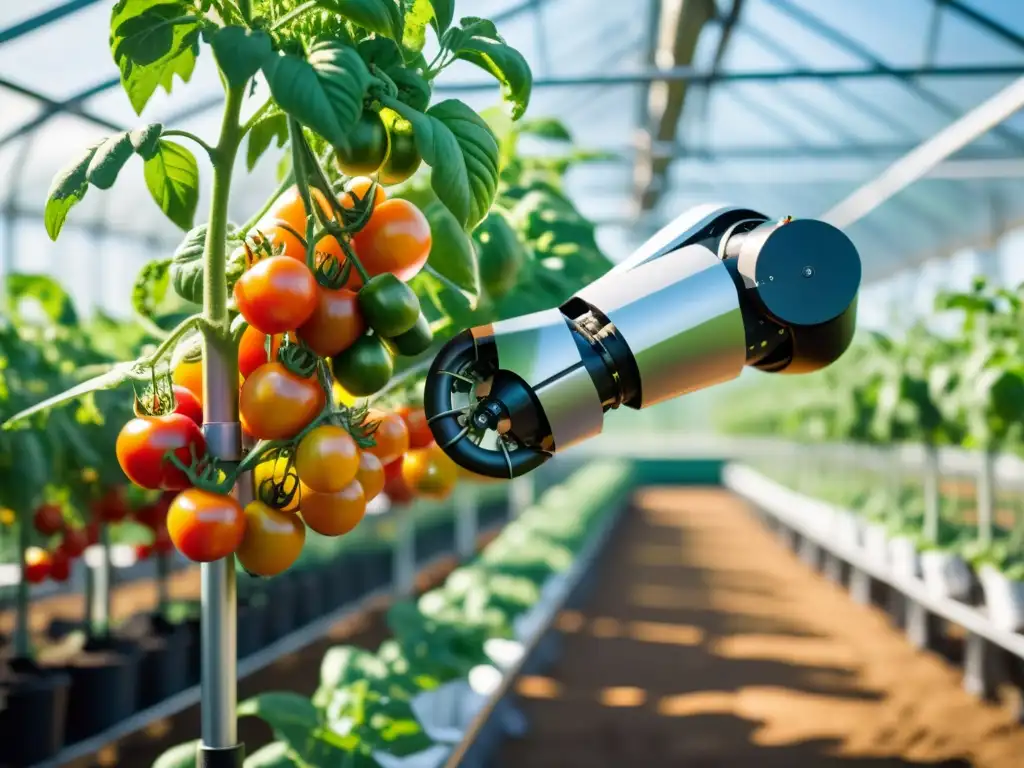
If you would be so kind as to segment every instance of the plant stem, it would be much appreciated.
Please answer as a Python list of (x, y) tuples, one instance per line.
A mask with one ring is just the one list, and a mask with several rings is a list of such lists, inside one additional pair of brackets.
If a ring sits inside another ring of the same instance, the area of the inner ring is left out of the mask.
[(166, 335), (166, 337), (147, 359), (150, 364), (154, 366), (164, 357), (168, 354), (173, 352), (175, 348), (184, 336), (196, 328), (199, 323), (200, 318), (198, 315), (189, 318), (184, 321)]
[(309, 10), (315, 8), (318, 4), (318, 0), (311, 0), (300, 5), (279, 18), (275, 22), (271, 27), (272, 31), (278, 29)]
[(15, 658), (26, 659), (31, 657), (31, 651), (29, 635), (28, 610), (30, 595), (30, 589), (27, 577), (27, 571), (26, 554), (30, 544), (29, 514), (18, 515), (18, 542), (20, 575), (17, 593), (16, 622), (13, 641)]
[(243, 125), (241, 129), (243, 136), (249, 132), (272, 105), (274, 100), (268, 98), (249, 118)]
[(212, 147), (201, 138), (190, 132), (178, 129), (170, 129), (162, 132), (161, 136), (166, 137), (175, 136), (188, 139), (192, 141), (202, 148), (212, 160), (216, 151)]

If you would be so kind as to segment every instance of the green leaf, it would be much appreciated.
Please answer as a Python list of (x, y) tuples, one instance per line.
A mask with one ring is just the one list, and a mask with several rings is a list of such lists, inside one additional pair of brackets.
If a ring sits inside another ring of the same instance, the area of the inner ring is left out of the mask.
[(74, 326), (78, 324), (79, 319), (71, 297), (57, 281), (49, 276), (37, 274), (14, 274), (7, 275), (6, 288), (17, 317), (21, 317), (17, 310), (17, 304), (25, 300), (33, 300), (40, 306), (53, 323), (64, 326)]
[(426, 40), (426, 29), (434, 16), (434, 10), (432, 0), (406, 0), (406, 9), (402, 42), (403, 47), (410, 52), (417, 53), (423, 50)]
[(452, 213), (463, 228), (471, 231), (486, 215), (496, 195), (498, 178), (498, 144), (487, 123), (465, 104), (457, 100), (446, 100), (421, 113), (393, 100), (387, 100), (388, 105), (412, 124), (418, 148), (424, 160), (432, 169), (431, 184), (438, 197)]
[(109, 189), (115, 182), (119, 173), (127, 161), (135, 152), (130, 132), (123, 132), (107, 139), (100, 144), (91, 158), (86, 174), (88, 182), (97, 188), (104, 190)]
[(75, 162), (54, 177), (48, 194), (44, 212), (44, 224), (51, 240), (56, 241), (71, 209), (83, 199), (88, 189), (88, 170), (92, 159), (103, 142), (100, 142), (91, 146), (81, 154)]
[(198, 165), (194, 156), (188, 149), (177, 143), (162, 139), (158, 143), (158, 151), (144, 164), (144, 175), (147, 187), (156, 203), (169, 219), (183, 230), (188, 230), (193, 226), (199, 195), (199, 178)]
[(122, 84), (136, 113), (140, 114), (158, 87), (162, 87), (169, 93), (176, 75), (184, 82), (188, 82), (194, 70), (202, 22), (191, 13), (190, 5), (182, 0), (120, 0), (114, 6), (111, 16), (110, 48), (120, 72)]
[(388, 73), (398, 90), (398, 100), (420, 112), (427, 109), (431, 96), (431, 86), (424, 78), (409, 69), (401, 68)]
[(252, 171), (260, 158), (272, 144), (276, 142), (276, 148), (282, 148), (289, 139), (287, 116), (282, 112), (273, 112), (258, 121), (250, 130), (246, 156), (247, 170)]
[(133, 310), (142, 317), (155, 321), (158, 314), (159, 308), (166, 298), (170, 282), (170, 273), (171, 259), (160, 259), (151, 261), (142, 267), (133, 286), (131, 300)]
[(322, 689), (332, 690), (364, 678), (373, 677), (384, 677), (387, 672), (386, 666), (370, 652), (351, 646), (337, 646), (331, 648), (325, 653), (320, 670), (320, 685)]
[(392, 70), (396, 71), (404, 67), (404, 58), (398, 42), (384, 37), (374, 37), (362, 40), (357, 44), (357, 49), (361, 57), (368, 66), (372, 65), (390, 74)]
[(528, 134), (553, 141), (566, 142), (572, 142), (573, 138), (567, 127), (561, 121), (554, 118), (538, 118), (525, 121), (519, 124), (519, 133)]
[(402, 39), (402, 33), (403, 21), (397, 5), (393, 0), (318, 0), (318, 4), (347, 18), (369, 31), (384, 35), (396, 41)]
[(210, 44), (219, 66), (229, 84), (235, 86), (244, 86), (260, 70), (264, 63), (273, 53), (272, 41), (268, 33), (261, 30), (252, 30), (237, 26), (228, 26), (217, 29), (210, 37)]
[(433, 8), (433, 17), (431, 23), (439, 37), (443, 36), (453, 21), (455, 0), (431, 0), (431, 4)]
[(194, 304), (203, 305), (203, 258), (207, 229), (207, 225), (203, 224), (188, 232), (173, 255), (169, 267), (169, 278), (174, 291), (183, 299)]
[(197, 761), (197, 752), (201, 742), (200, 740), (193, 740), (173, 747), (163, 753), (154, 763), (152, 768), (195, 768)]
[(273, 98), (283, 110), (335, 146), (347, 147), (347, 135), (354, 127), (362, 112), (363, 104), (370, 82), (370, 73), (356, 50), (333, 41), (326, 41), (314, 45), (306, 60), (284, 53), (271, 58), (262, 68)]
[(320, 717), (318, 711), (308, 697), (292, 692), (266, 692), (239, 703), (237, 711), (239, 717), (253, 716), (261, 719), (271, 727), (277, 739), (286, 743), (301, 754), (306, 743), (320, 724)]
[(157, 152), (159, 148), (159, 140), (163, 130), (163, 126), (159, 123), (155, 123), (134, 131), (129, 134), (130, 140), (135, 151), (143, 160), (147, 160), (153, 157)]
[(499, 36), (491, 37), (478, 34), (462, 38), (459, 47), (455, 52), (457, 57), (473, 64), (489, 72), (501, 83), (503, 97), (510, 105), (513, 120), (517, 120), (527, 111), (532, 91), (532, 73), (528, 63), (519, 51), (505, 43)]
[(472, 240), (446, 206), (437, 201), (424, 210), (431, 228), (432, 246), (427, 265), (435, 275), (446, 281), (462, 293), (474, 309), (480, 293), (480, 277), (476, 254)]
[(114, 389), (133, 378), (137, 375), (137, 361), (114, 364), (109, 370), (65, 391), (44, 400), (14, 415), (3, 424), (3, 429), (11, 429), (32, 416), (81, 397), (92, 392)]
[(499, 299), (511, 291), (518, 283), (522, 267), (529, 258), (525, 247), (511, 225), (506, 212), (498, 208), (492, 208), (482, 223), (473, 233), (473, 238), (477, 245), (480, 280), (488, 295), (494, 299)]
[(292, 756), (291, 749), (287, 743), (279, 741), (266, 745), (250, 755), (243, 761), (243, 768), (293, 768), (298, 765)]

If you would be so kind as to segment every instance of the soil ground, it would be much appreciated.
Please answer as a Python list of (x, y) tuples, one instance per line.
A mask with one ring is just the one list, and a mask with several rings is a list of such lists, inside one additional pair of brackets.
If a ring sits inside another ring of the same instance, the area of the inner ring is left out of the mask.
[(636, 505), (600, 564), (597, 586), (584, 612), (563, 614), (558, 622), (565, 636), (565, 653), (547, 678), (524, 678), (516, 685), (531, 728), (525, 739), (507, 742), (495, 764), (496, 768), (861, 768), (905, 768), (911, 766), (1019, 768), (1024, 765), (1024, 729), (1017, 725), (1009, 708), (984, 704), (962, 690), (960, 673), (937, 654), (915, 651), (878, 608), (856, 606), (842, 589), (809, 570), (751, 515), (743, 504), (723, 491), (650, 489), (638, 495)]

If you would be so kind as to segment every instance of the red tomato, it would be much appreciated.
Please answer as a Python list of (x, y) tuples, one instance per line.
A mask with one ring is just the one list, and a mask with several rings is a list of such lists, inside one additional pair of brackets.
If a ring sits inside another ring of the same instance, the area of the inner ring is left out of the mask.
[(165, 460), (165, 454), (172, 452), (187, 467), (191, 462), (191, 451), (193, 447), (197, 456), (202, 456), (206, 450), (205, 440), (199, 427), (192, 419), (177, 413), (156, 417), (142, 417), (130, 420), (122, 429), (118, 436), (115, 449), (119, 464), (129, 480), (141, 487), (149, 489), (176, 490), (187, 488), (190, 484), (186, 475), (169, 461)]
[(59, 549), (51, 553), (51, 558), (49, 576), (50, 579), (57, 582), (66, 582), (70, 576), (71, 566), (70, 558), (61, 550)]
[(413, 408), (409, 406), (403, 406), (396, 409), (396, 413), (404, 420), (409, 432), (409, 449), (419, 449), (428, 447), (435, 441), (427, 421), (424, 410), (420, 408)]
[(55, 504), (43, 504), (36, 509), (33, 518), (33, 523), (36, 530), (44, 536), (50, 536), (59, 532), (64, 526), (63, 514), (60, 506)]
[(459, 475), (458, 467), (450, 457), (434, 442), (430, 447), (411, 451), (402, 458), (402, 475), (407, 486), (418, 495), (439, 500), (447, 498), (455, 488)]
[(310, 318), (317, 306), (318, 286), (313, 274), (304, 263), (284, 256), (264, 258), (255, 264), (241, 276), (234, 286), (234, 296), (238, 309), (249, 325), (266, 334), (277, 334), (296, 330)]
[(415, 497), (415, 493), (403, 477), (402, 466), (405, 461), (401, 458), (385, 466), (385, 479), (384, 492), (393, 505), (402, 505), (410, 503)]
[(52, 560), (50, 553), (43, 549), (38, 547), (30, 547), (26, 550), (25, 557), (25, 578), (31, 584), (37, 584), (42, 582), (49, 576)]
[(98, 499), (91, 504), (94, 518), (101, 522), (118, 522), (124, 520), (130, 511), (125, 487), (118, 486), (109, 489)]
[(98, 544), (99, 540), (99, 523), (94, 520), (87, 524), (84, 530), (84, 534), (87, 547)]
[(152, 555), (153, 551), (152, 546), (148, 544), (138, 544), (135, 549), (136, 559), (139, 561), (145, 561)]
[(366, 331), (366, 326), (356, 293), (345, 288), (333, 290), (320, 286), (318, 290), (317, 306), (309, 319), (298, 329), (297, 336), (317, 354), (323, 357), (331, 357), (349, 348)]
[(246, 521), (243, 509), (233, 497), (214, 493), (196, 488), (189, 488), (178, 495), (170, 507), (167, 520), (167, 528), (170, 539), (179, 552), (194, 562), (212, 562), (228, 556), (237, 551), (245, 535)]
[(409, 449), (410, 441), (409, 431), (403, 419), (396, 412), (387, 413), (377, 410), (371, 410), (366, 416), (366, 424), (378, 423), (372, 435), (375, 445), (365, 450), (377, 456), (385, 467), (400, 457)]
[(268, 359), (265, 343), (267, 335), (250, 326), (244, 330), (240, 340), (238, 350), (239, 368), (240, 374), (247, 379), (259, 366), (276, 359), (282, 340), (282, 335), (272, 336), (270, 355)]
[(371, 276), (391, 272), (404, 281), (408, 281), (422, 269), (429, 257), (432, 241), (430, 226), (424, 214), (413, 203), (400, 199), (390, 199), (377, 206), (366, 226), (354, 236), (353, 242), (358, 258)]
[(202, 426), (203, 422), (203, 407), (198, 395), (197, 397), (191, 390), (183, 386), (177, 385), (173, 387), (173, 391), (176, 403), (174, 413), (183, 415), (194, 421), (197, 425)]
[(65, 554), (72, 559), (80, 556), (89, 544), (89, 536), (85, 528), (66, 528), (63, 534), (62, 541), (60, 547)]

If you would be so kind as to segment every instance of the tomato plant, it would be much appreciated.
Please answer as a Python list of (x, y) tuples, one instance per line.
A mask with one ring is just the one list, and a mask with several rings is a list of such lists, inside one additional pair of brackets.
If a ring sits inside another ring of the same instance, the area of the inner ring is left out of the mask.
[(193, 453), (202, 454), (205, 450), (205, 440), (201, 431), (193, 420), (181, 414), (173, 413), (163, 416), (138, 417), (125, 424), (117, 438), (116, 451), (118, 461), (127, 478), (140, 487), (149, 489), (176, 490), (187, 488), (190, 482), (185, 472), (173, 464), (166, 454), (170, 453), (186, 466), (191, 463)]
[(311, 422), (325, 406), (326, 395), (315, 378), (311, 376), (303, 377), (288, 369), (283, 363), (275, 361), (264, 364), (250, 375), (242, 386), (239, 398), (239, 415), (243, 428), (256, 438), (270, 440), (292, 438)]
[(367, 416), (367, 422), (372, 425), (374, 444), (369, 450), (386, 466), (401, 457), (409, 448), (410, 440), (408, 427), (402, 417), (396, 413), (392, 412), (371, 411)]
[(393, 274), (403, 281), (408, 281), (418, 273), (427, 262), (431, 248), (431, 229), (426, 217), (415, 205), (403, 199), (391, 199), (377, 206), (366, 227), (358, 233), (354, 239), (355, 250), (370, 275)]
[(303, 489), (301, 504), (301, 516), (306, 525), (311, 529), (324, 536), (340, 536), (353, 530), (364, 517), (366, 509), (366, 497), (362, 487), (357, 481), (352, 481), (341, 490), (330, 493), (317, 493), (311, 490)]
[[(317, 354), (323, 357), (332, 357), (348, 349), (362, 336), (366, 329), (363, 311), (360, 306), (360, 295), (344, 288), (335, 289), (319, 287), (316, 304), (312, 314), (297, 330), (297, 337)], [(418, 303), (416, 307), (417, 313), (419, 309)]]
[(33, 523), (36, 531), (45, 536), (50, 536), (61, 531), (64, 525), (63, 513), (59, 505), (51, 504), (42, 504), (37, 508), (33, 516)]
[(298, 477), (302, 484), (317, 493), (331, 493), (339, 491), (355, 479), (360, 466), (359, 451), (357, 444), (348, 431), (338, 425), (324, 424), (310, 431), (298, 444), (295, 464)]
[(283, 256), (273, 256), (258, 262), (241, 276), (234, 286), (234, 297), (240, 312), (250, 326), (265, 334), (272, 335), (296, 330), (308, 320), (317, 307), (317, 285), (313, 275), (303, 262)]

